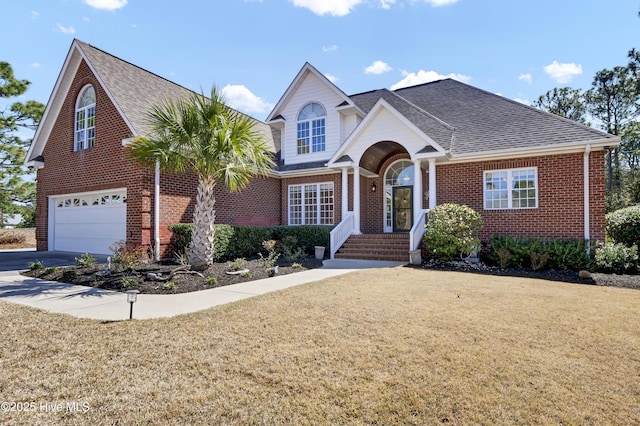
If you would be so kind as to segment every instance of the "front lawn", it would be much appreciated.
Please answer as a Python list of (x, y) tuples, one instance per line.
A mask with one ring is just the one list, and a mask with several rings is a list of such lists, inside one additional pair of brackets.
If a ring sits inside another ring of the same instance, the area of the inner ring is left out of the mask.
[[(0, 391), (3, 401), (35, 403), (36, 411), (0, 411), (1, 424), (363, 424), (637, 424), (640, 420), (640, 293), (636, 290), (464, 273), (397, 268), (361, 271), (174, 318), (142, 321), (103, 322), (73, 318), (1, 302)], [(45, 411), (50, 404), (77, 402), (78, 410)]]

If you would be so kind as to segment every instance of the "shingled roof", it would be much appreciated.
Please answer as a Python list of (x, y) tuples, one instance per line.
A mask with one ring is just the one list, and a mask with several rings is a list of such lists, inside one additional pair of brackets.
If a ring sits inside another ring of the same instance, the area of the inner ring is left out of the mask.
[[(28, 158), (32, 161), (37, 159), (41, 154), (56, 116), (60, 112), (60, 108), (76, 69), (81, 59), (86, 59), (88, 64), (132, 131), (132, 136), (142, 136), (149, 133), (146, 115), (152, 105), (156, 105), (166, 99), (180, 99), (191, 95), (195, 92), (108, 53), (82, 41), (75, 39), (72, 45), (62, 72), (58, 79), (45, 113), (46, 122), (38, 128), (31, 147)], [(253, 118), (256, 129), (266, 140), (272, 151), (276, 152), (280, 148), (274, 144), (274, 139), (271, 128), (262, 122)]]
[[(455, 129), (451, 145), (442, 144), (453, 156), (499, 151), (556, 147), (560, 145), (585, 144), (594, 141), (610, 140), (612, 144), (617, 144), (617, 137), (497, 95), (451, 79), (447, 79), (400, 89), (392, 92), (405, 100), (415, 108), (428, 113)], [(418, 113), (408, 115), (402, 112), (420, 128), (421, 124), (414, 122), (422, 116)], [(356, 102), (364, 95), (356, 95), (351, 98)], [(366, 106), (360, 106), (366, 110)]]

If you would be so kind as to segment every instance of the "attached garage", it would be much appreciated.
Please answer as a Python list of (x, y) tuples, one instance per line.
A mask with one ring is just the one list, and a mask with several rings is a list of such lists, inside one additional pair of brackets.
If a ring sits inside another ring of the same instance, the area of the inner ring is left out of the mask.
[(109, 247), (119, 240), (126, 240), (126, 188), (106, 191), (62, 195), (49, 198), (49, 250), (84, 252), (99, 254), (111, 254)]

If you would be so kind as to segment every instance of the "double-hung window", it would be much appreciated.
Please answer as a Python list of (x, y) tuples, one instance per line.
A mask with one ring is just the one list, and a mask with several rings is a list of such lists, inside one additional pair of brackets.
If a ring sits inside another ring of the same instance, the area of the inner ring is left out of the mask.
[(297, 124), (297, 154), (307, 154), (311, 152), (323, 152), (326, 148), (326, 131), (325, 124), (326, 112), (323, 106), (317, 103), (310, 103), (303, 108), (298, 115)]
[(514, 209), (537, 208), (538, 202), (537, 168), (531, 168), (484, 171), (484, 208), (488, 210), (505, 209)]
[(333, 183), (326, 183), (295, 185), (289, 185), (289, 225), (329, 225), (333, 224), (334, 207), (334, 190)]
[(96, 103), (96, 96), (93, 86), (88, 85), (81, 91), (76, 103), (75, 118), (74, 147), (74, 151), (78, 151), (93, 147), (95, 143), (95, 125)]

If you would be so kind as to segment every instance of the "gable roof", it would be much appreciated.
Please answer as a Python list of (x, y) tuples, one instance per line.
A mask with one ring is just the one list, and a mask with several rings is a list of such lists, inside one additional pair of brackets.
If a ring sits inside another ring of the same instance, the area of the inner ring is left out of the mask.
[(353, 104), (353, 101), (340, 89), (325, 76), (310, 64), (306, 62), (296, 76), (269, 115), (266, 120), (267, 123), (278, 120), (282, 120), (281, 111), (298, 88), (304, 79), (309, 74), (316, 76), (321, 81), (331, 90), (337, 94), (344, 101), (339, 105), (345, 107)]
[[(396, 90), (393, 93), (420, 109), (427, 112), (453, 127), (455, 131), (450, 146), (446, 147), (450, 152), (452, 158), (492, 152), (549, 149), (593, 143), (617, 145), (620, 138), (583, 125), (451, 79), (438, 81)], [(419, 115), (408, 115), (409, 120), (422, 119)]]
[[(84, 60), (130, 129), (132, 137), (146, 135), (149, 130), (146, 120), (146, 115), (150, 107), (168, 98), (175, 99), (187, 97), (194, 92), (166, 79), (79, 40), (74, 39), (47, 106), (40, 125), (35, 134), (27, 156), (28, 162), (35, 160), (42, 152), (65, 99), (80, 64)], [(274, 151), (276, 151), (271, 130), (265, 123), (255, 120), (256, 128), (265, 138)]]

